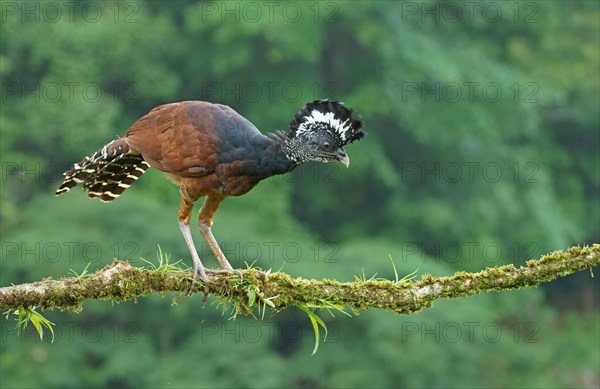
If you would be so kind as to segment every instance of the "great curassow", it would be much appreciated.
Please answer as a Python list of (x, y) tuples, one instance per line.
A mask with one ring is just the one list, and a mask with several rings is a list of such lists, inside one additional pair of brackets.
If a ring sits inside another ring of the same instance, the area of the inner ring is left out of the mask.
[(274, 175), (288, 173), (305, 161), (328, 162), (338, 160), (348, 168), (350, 159), (342, 147), (366, 135), (361, 129), (364, 122), (352, 117), (353, 111), (337, 101), (319, 100), (307, 104), (297, 113), (290, 124), (291, 132), (280, 131), (264, 135), (249, 121), (228, 106), (200, 101), (188, 101), (158, 106), (134, 123), (122, 138), (114, 140), (73, 166), (65, 175), (64, 181), (56, 192), (57, 197), (81, 183), (89, 197), (108, 202), (115, 200), (150, 167), (158, 169), (179, 186), (181, 201), (178, 217), (180, 228), (194, 263), (194, 279), (208, 283), (207, 273), (195, 249), (190, 229), (190, 216), (195, 202), (204, 195), (206, 199), (199, 212), (198, 221), (200, 232), (224, 270), (234, 271), (211, 232), (212, 220), (217, 209), (226, 196), (242, 196), (264, 179)]

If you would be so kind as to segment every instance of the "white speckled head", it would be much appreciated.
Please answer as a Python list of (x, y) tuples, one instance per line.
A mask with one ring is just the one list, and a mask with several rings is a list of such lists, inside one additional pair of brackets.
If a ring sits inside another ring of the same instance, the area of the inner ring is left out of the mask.
[(288, 136), (289, 157), (301, 163), (309, 160), (323, 162), (328, 162), (336, 160), (342, 162), (345, 166), (349, 166), (349, 159), (343, 147), (347, 144), (362, 138), (367, 134), (360, 130), (364, 123), (352, 117), (353, 111), (345, 107), (340, 101), (318, 100), (307, 104), (296, 114), (290, 125), (291, 131)]

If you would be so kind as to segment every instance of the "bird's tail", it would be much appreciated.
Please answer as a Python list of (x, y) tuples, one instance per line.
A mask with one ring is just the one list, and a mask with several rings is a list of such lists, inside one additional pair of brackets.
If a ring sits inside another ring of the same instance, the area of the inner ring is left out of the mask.
[(107, 144), (90, 156), (85, 157), (81, 162), (75, 164), (71, 170), (64, 173), (64, 181), (56, 191), (57, 196), (67, 192), (78, 184), (83, 184), (83, 188), (90, 198), (99, 198), (104, 202), (110, 202), (117, 198), (147, 170), (149, 166), (138, 152), (131, 150), (124, 138), (119, 138)]

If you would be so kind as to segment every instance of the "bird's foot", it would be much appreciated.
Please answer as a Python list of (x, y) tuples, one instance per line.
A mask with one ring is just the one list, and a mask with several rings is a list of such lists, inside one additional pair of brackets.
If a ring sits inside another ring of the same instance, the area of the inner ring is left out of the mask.
[(192, 294), (195, 288), (197, 281), (202, 281), (204, 286), (203, 303), (205, 306), (209, 290), (209, 279), (206, 271), (204, 267), (194, 268), (194, 276), (189, 290), (187, 294), (188, 298)]
[(222, 275), (235, 274), (241, 279), (243, 278), (243, 274), (240, 270), (231, 268), (232, 269), (207, 269), (206, 272), (207, 274), (216, 275)]
[(237, 275), (240, 279), (241, 280), (243, 280), (243, 274), (240, 270), (236, 269), (233, 269), (232, 272)]

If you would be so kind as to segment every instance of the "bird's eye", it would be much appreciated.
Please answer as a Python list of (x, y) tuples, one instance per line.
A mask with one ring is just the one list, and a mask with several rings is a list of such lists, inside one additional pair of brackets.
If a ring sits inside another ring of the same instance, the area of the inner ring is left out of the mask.
[(329, 150), (330, 148), (330, 143), (328, 142), (324, 142), (322, 146), (323, 146), (324, 149)]

